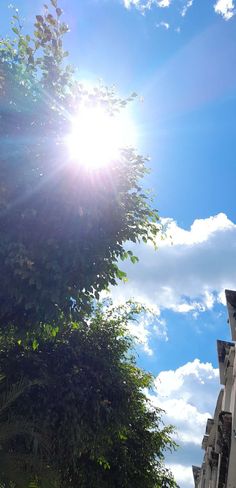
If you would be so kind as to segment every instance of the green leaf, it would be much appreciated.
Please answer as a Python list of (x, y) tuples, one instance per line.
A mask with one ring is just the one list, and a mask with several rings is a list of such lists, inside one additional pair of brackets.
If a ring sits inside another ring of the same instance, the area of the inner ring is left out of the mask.
[(34, 351), (36, 351), (38, 349), (39, 345), (38, 341), (35, 339), (34, 339), (32, 343), (33, 352)]
[(53, 327), (51, 333), (52, 337), (56, 337), (59, 331), (59, 327)]
[(138, 262), (139, 260), (139, 258), (138, 257), (133, 255), (133, 256), (130, 257), (131, 262), (134, 264)]
[(123, 271), (118, 268), (117, 268), (116, 273), (116, 275), (119, 279), (123, 280), (127, 278), (127, 276), (126, 272)]
[(17, 35), (21, 34), (20, 33), (18, 28), (16, 27), (12, 27), (12, 31)]

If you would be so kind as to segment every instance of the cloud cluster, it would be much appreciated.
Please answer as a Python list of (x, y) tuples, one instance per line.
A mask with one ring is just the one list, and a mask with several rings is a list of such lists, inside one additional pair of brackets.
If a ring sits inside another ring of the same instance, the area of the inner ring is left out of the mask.
[(163, 219), (166, 230), (166, 239), (156, 242), (159, 248), (156, 252), (152, 245), (136, 245), (130, 244), (129, 248), (139, 257), (139, 262), (135, 265), (126, 262), (125, 266), (128, 276), (128, 282), (113, 289), (113, 295), (117, 301), (121, 301), (125, 298), (135, 297), (135, 299), (145, 303), (149, 306), (155, 306), (157, 311), (168, 309), (180, 313), (194, 312), (199, 313), (212, 309), (215, 303), (224, 303), (224, 288), (235, 288), (236, 284), (235, 272), (233, 264), (236, 260), (236, 226), (225, 214), (221, 213), (215, 216), (204, 219), (195, 220), (189, 230), (183, 229), (172, 219)]
[(124, 6), (128, 9), (132, 7), (134, 7), (143, 12), (146, 10), (149, 10), (154, 6), (161, 8), (168, 8), (171, 4), (171, 0), (123, 0), (124, 4)]
[[(161, 8), (168, 8), (172, 5), (176, 5), (182, 17), (186, 17), (185, 16), (192, 5), (194, 0), (185, 0), (184, 4), (180, 7), (176, 0), (123, 0), (124, 6), (128, 9), (134, 7), (140, 11), (141, 13), (145, 13), (145, 11), (150, 10), (154, 7)], [(235, 15), (235, 9), (234, 0), (217, 0), (215, 4), (213, 4), (214, 9), (216, 13), (221, 15), (225, 20), (229, 20), (231, 18)]]
[[(189, 230), (183, 229), (172, 219), (163, 219), (166, 230), (166, 238), (157, 243), (159, 248), (156, 252), (151, 245), (136, 245), (130, 244), (129, 248), (140, 258), (139, 262), (135, 265), (128, 263), (121, 265), (128, 275), (128, 282), (113, 288), (112, 292), (115, 302), (122, 302), (131, 298), (141, 302), (154, 309), (156, 314), (156, 330), (160, 329), (160, 337), (167, 339), (167, 329), (161, 315), (162, 311), (169, 310), (182, 314), (190, 313), (195, 317), (204, 312), (212, 309), (218, 303), (224, 304), (224, 292), (225, 288), (236, 289), (236, 281), (234, 265), (236, 261), (236, 226), (225, 214), (221, 213), (215, 216), (204, 219), (198, 219), (194, 221)], [(150, 355), (149, 338), (154, 329), (147, 321), (141, 324), (140, 328), (136, 330), (136, 334), (143, 345), (146, 352)]]
[(151, 403), (164, 409), (166, 413), (164, 419), (166, 423), (175, 425), (177, 430), (176, 442), (180, 444), (180, 448), (173, 454), (167, 458), (168, 465), (174, 474), (181, 488), (187, 488), (193, 484), (191, 465), (199, 463), (199, 449), (204, 432), (207, 419), (213, 415), (219, 388), (218, 369), (214, 369), (210, 363), (201, 363), (198, 358), (184, 365), (175, 370), (163, 371), (156, 377), (153, 391), (149, 396)]
[[(223, 213), (203, 219), (196, 219), (188, 229), (181, 228), (175, 220), (168, 218), (161, 220), (165, 230), (166, 238), (157, 242), (159, 248), (156, 252), (151, 245), (130, 245), (133, 251), (141, 259), (136, 265), (126, 264), (129, 281), (113, 289), (114, 299), (120, 301), (132, 297), (154, 308), (157, 319), (155, 327), (160, 329), (160, 339), (167, 340), (167, 324), (161, 320), (163, 311), (170, 310), (180, 314), (196, 315), (212, 309), (218, 303), (224, 303), (224, 288), (236, 289), (236, 281), (234, 265), (236, 261), (236, 225)], [(181, 488), (191, 488), (193, 484), (191, 465), (203, 462), (200, 447), (205, 428), (206, 420), (213, 415), (218, 392), (220, 387), (218, 377), (218, 369), (214, 369), (211, 363), (202, 363), (198, 358), (174, 370), (163, 371), (156, 377), (153, 391), (149, 394), (151, 402), (166, 411), (165, 422), (176, 426), (178, 433), (176, 440), (180, 447), (177, 452), (167, 457), (167, 462)], [(133, 330), (147, 354), (152, 354), (149, 342), (154, 329), (149, 317)]]

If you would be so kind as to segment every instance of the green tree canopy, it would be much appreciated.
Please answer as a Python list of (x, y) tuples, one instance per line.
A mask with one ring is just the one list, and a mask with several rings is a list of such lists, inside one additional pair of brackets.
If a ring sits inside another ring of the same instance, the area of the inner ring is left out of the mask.
[[(137, 317), (137, 307), (132, 304), (118, 310), (100, 305), (83, 323), (72, 325), (72, 330), (65, 329), (58, 337), (50, 341), (41, 340), (36, 351), (21, 345), (10, 345), (2, 341), (0, 353), (0, 369), (11, 384), (17, 384), (23, 376), (26, 382), (33, 386), (25, 389), (8, 410), (10, 417), (20, 416), (25, 422), (34, 426), (35, 432), (40, 431), (42, 438), (47, 438), (50, 447), (48, 459), (44, 452), (43, 459), (51, 473), (56, 472), (60, 479), (59, 488), (101, 488), (159, 488), (175, 486), (172, 476), (164, 466), (163, 462), (165, 450), (175, 447), (171, 439), (172, 428), (162, 426), (160, 410), (150, 406), (144, 390), (152, 385), (152, 377), (138, 368), (131, 353), (131, 341), (127, 328), (129, 321)], [(27, 444), (22, 444), (22, 437), (18, 436), (13, 442), (6, 445), (12, 454), (20, 454), (23, 446), (27, 453)], [(29, 454), (32, 447), (28, 444)]]
[(70, 131), (71, 117), (80, 113), (81, 100), (91, 105), (102, 106), (110, 113), (117, 113), (134, 95), (124, 100), (119, 98), (113, 89), (100, 85), (89, 91), (76, 79), (70, 66), (65, 63), (66, 54), (63, 49), (63, 37), (69, 28), (60, 20), (62, 12), (55, 0), (51, 0), (52, 12), (47, 6), (43, 15), (36, 16), (35, 29), (32, 35), (24, 35), (18, 13), (14, 15), (13, 31), (15, 39), (5, 38), (0, 41), (0, 129), (1, 145), (0, 168), (0, 227), (1, 231), (0, 252), (1, 275), (0, 288), (0, 323), (2, 327), (14, 324), (20, 329), (36, 327), (41, 322), (56, 322), (61, 313), (70, 315), (71, 297), (77, 301), (77, 311), (92, 297), (98, 297), (100, 291), (124, 276), (117, 266), (117, 260), (128, 256), (124, 246), (125, 241), (154, 240), (159, 229), (157, 212), (152, 208), (148, 195), (142, 188), (141, 181), (146, 172), (146, 160), (131, 148), (124, 148), (120, 153), (120, 157), (111, 161), (109, 167), (91, 172), (71, 162), (65, 142), (65, 135)]

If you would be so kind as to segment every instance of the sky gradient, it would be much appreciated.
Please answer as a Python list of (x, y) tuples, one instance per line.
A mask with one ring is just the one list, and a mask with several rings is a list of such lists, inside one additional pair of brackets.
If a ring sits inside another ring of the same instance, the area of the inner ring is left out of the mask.
[[(219, 386), (216, 346), (216, 339), (230, 340), (224, 294), (224, 288), (236, 289), (236, 217), (235, 213), (236, 149), (236, 20), (234, 3), (230, 0), (122, 0), (61, 0), (60, 5), (64, 10), (64, 16), (71, 29), (66, 40), (71, 60), (78, 68), (80, 79), (92, 82), (102, 78), (106, 84), (115, 84), (121, 95), (128, 95), (135, 90), (140, 97), (133, 103), (132, 112), (138, 131), (138, 150), (145, 155), (149, 155), (151, 172), (145, 184), (155, 192), (155, 203), (167, 228), (167, 239), (158, 243), (159, 249), (156, 253), (151, 246), (132, 246), (140, 260), (137, 265), (122, 264), (129, 277), (128, 283), (112, 290), (115, 301), (133, 297), (153, 307), (155, 315), (146, 317), (131, 331), (139, 338), (138, 351), (138, 363), (152, 372), (156, 378), (154, 388), (150, 395), (152, 401), (166, 410), (166, 420), (177, 426), (180, 449), (168, 459), (181, 488), (193, 488), (191, 465), (200, 463), (203, 453), (200, 448), (207, 417), (212, 415)], [(32, 28), (35, 13), (40, 13), (42, 0), (15, 0), (14, 4), (21, 10), (27, 30)], [(10, 16), (9, 1), (1, 0), (1, 35), (8, 33)]]

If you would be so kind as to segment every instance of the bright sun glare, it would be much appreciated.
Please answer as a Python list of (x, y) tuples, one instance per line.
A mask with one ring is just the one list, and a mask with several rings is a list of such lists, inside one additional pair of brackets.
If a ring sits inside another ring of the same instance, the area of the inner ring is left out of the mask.
[(135, 132), (132, 122), (128, 116), (120, 113), (112, 115), (106, 112), (103, 108), (98, 106), (92, 107), (83, 106), (80, 109), (77, 117), (72, 120), (72, 124), (71, 133), (67, 136), (66, 141), (71, 158), (80, 164), (88, 168), (95, 169), (105, 166), (114, 160), (119, 157), (119, 152), (121, 148), (135, 145)]

